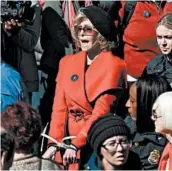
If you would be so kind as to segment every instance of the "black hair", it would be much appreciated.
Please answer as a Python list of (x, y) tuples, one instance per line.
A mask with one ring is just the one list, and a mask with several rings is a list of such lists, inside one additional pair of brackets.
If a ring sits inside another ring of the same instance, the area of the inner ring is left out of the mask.
[(15, 140), (12, 134), (11, 134), (2, 128), (0, 128), (1, 129), (0, 133), (1, 131), (1, 158), (2, 156), (2, 155), (5, 151), (6, 155), (6, 161), (8, 161), (13, 157), (15, 145)]
[(139, 133), (150, 132), (154, 132), (155, 128), (154, 123), (151, 119), (152, 112), (152, 108), (153, 104), (159, 95), (163, 93), (168, 91), (172, 91), (172, 89), (170, 85), (167, 80), (163, 77), (162, 77), (155, 75), (148, 75), (139, 78), (136, 83), (137, 93), (137, 121), (136, 119), (137, 130)]

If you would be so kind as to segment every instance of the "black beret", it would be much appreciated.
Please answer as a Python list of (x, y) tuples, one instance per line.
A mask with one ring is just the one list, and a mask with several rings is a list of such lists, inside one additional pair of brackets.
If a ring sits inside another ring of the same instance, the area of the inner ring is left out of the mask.
[(109, 16), (107, 12), (106, 12), (100, 8), (95, 6), (89, 6), (87, 7), (82, 9), (82, 11), (91, 22), (94, 26), (107, 41), (116, 41), (116, 35), (117, 33), (115, 25), (113, 21), (110, 16)]

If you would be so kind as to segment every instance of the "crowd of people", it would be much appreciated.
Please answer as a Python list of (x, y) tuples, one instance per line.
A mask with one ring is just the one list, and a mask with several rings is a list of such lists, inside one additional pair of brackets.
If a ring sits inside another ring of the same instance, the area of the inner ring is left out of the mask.
[(1, 47), (2, 51), (1, 58), (1, 163), (1, 169), (9, 170), (110, 170), (172, 170), (172, 2), (166, 1), (78, 1), (45, 1), (32, 1), (31, 7), (34, 12), (34, 22), (29, 23), (11, 18), (1, 23)]

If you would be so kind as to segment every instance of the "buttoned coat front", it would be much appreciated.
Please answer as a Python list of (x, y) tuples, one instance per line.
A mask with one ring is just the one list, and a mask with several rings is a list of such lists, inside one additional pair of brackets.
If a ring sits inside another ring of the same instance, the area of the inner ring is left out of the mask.
[[(102, 51), (98, 56), (86, 70), (86, 62), (87, 56), (86, 52), (81, 51), (76, 54), (72, 55), (68, 55), (60, 60), (59, 72), (56, 81), (56, 90), (54, 99), (53, 110), (50, 127), (49, 135), (60, 142), (65, 135), (65, 130), (68, 131), (70, 136), (75, 136), (77, 137), (70, 142), (74, 145), (79, 149), (85, 145), (87, 138), (87, 134), (92, 123), (96, 120), (101, 116), (105, 114), (110, 111), (110, 106), (116, 98), (116, 91), (125, 88), (126, 84), (126, 67), (125, 62), (121, 59), (115, 56), (110, 52), (106, 51)], [(66, 124), (68, 127), (66, 128)]]

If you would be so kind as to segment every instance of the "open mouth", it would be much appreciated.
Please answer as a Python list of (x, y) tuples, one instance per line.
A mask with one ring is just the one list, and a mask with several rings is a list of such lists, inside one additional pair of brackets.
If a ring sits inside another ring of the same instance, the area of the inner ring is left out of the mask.
[(81, 46), (86, 47), (89, 45), (89, 40), (80, 40), (80, 42)]
[(81, 43), (88, 43), (90, 41), (86, 40), (81, 40)]

